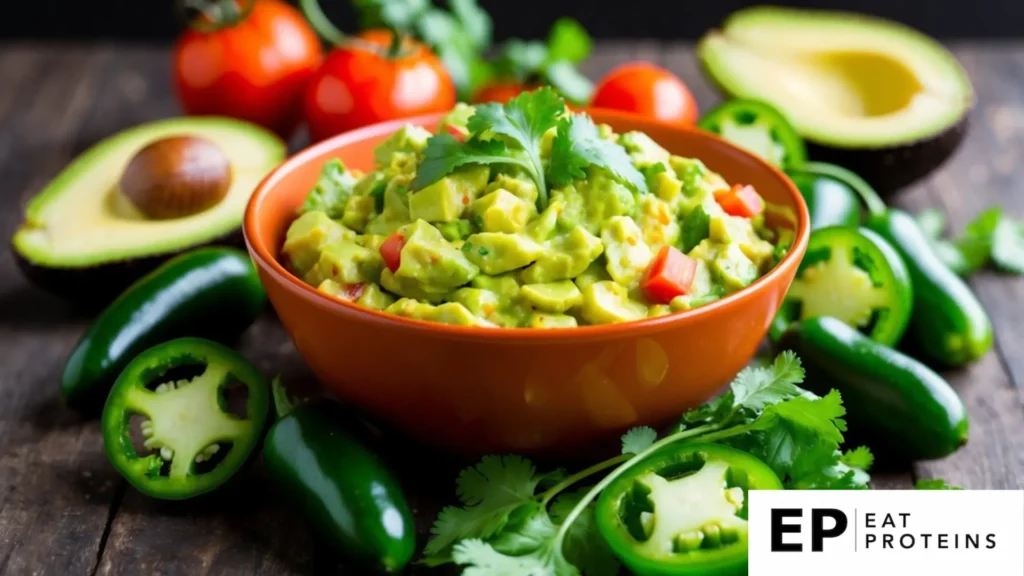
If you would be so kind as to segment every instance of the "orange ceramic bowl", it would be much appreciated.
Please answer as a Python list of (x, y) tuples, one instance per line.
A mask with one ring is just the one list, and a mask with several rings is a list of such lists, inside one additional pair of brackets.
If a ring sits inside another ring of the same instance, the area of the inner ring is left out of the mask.
[(495, 329), (444, 325), (398, 317), (362, 308), (321, 293), (289, 272), (278, 260), (285, 233), (327, 159), (338, 157), (349, 167), (370, 170), (375, 146), (407, 122), (432, 129), (440, 118), (439, 114), (371, 126), (334, 137), (296, 154), (268, 176), (253, 194), (243, 223), (247, 245), (271, 302), (305, 362), (330, 392), (425, 442), (468, 454), (514, 451), (524, 453), (562, 452), (613, 437), (631, 426), (664, 424), (719, 392), (753, 357), (782, 301), (806, 249), (809, 232), (809, 213), (797, 189), (785, 175), (756, 157), (709, 133), (606, 111), (593, 111), (594, 120), (611, 125), (617, 131), (641, 130), (675, 154), (699, 158), (729, 182), (751, 184), (770, 202), (791, 209), (796, 233), (793, 248), (773, 270), (743, 290), (706, 306), (676, 314), (624, 324), (556, 329)]

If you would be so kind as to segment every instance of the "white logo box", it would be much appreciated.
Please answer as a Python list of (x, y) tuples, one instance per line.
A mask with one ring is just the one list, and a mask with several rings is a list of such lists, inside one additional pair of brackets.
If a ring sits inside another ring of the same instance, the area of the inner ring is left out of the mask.
[[(750, 491), (749, 496), (749, 576), (874, 576), (895, 575), (960, 576), (982, 573), (986, 576), (1024, 576), (1024, 491), (886, 491), (867, 490), (863, 491)], [(776, 546), (800, 547), (803, 551), (772, 551), (773, 511), (776, 516)], [(818, 516), (820, 552), (812, 551), (815, 508)], [(846, 517), (846, 530), (836, 536), (837, 526), (832, 516)], [(790, 532), (777, 530), (784, 523)], [(780, 518), (789, 511), (790, 517)]]

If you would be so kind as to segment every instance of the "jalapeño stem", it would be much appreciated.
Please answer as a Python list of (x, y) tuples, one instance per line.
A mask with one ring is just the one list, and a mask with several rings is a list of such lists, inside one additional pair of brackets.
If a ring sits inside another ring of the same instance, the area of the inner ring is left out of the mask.
[(295, 408), (296, 404), (289, 399), (286, 389), (282, 382), (279, 374), (273, 380), (271, 386), (274, 406), (276, 415), (280, 419), (287, 415)]

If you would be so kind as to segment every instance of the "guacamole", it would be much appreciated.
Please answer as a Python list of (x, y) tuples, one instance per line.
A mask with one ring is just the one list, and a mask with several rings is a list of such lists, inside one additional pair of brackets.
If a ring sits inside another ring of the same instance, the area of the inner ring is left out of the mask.
[[(697, 159), (673, 155), (642, 132), (614, 133), (608, 125), (597, 126), (594, 135), (602, 145), (590, 147), (619, 154), (646, 189), (595, 163), (579, 165), (577, 178), (539, 192), (537, 177), (519, 164), (458, 163), (444, 176), (417, 189), (413, 184), (418, 168), (438, 155), (427, 150), (431, 131), (408, 124), (375, 148), (375, 168), (367, 173), (351, 170), (335, 158), (326, 162), (319, 180), (287, 231), (282, 260), (295, 275), (324, 293), (394, 315), (448, 324), (513, 328), (557, 328), (633, 321), (701, 306), (748, 286), (777, 263), (786, 244), (764, 225), (763, 203), (752, 187), (732, 186)], [(461, 104), (443, 118), (438, 129), (448, 147), (503, 137), (499, 134), (469, 132), (474, 108)], [(553, 127), (538, 140), (538, 158), (548, 171), (557, 130)]]

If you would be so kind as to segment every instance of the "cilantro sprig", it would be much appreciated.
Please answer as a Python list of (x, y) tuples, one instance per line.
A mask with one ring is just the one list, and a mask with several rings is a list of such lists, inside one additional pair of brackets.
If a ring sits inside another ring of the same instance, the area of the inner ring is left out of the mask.
[[(426, 547), (426, 564), (453, 562), (462, 566), (465, 576), (481, 576), (485, 574), (576, 576), (581, 572), (603, 576), (618, 573), (618, 564), (593, 522), (594, 501), (604, 488), (639, 462), (657, 452), (690, 442), (724, 443), (750, 452), (773, 468), (788, 488), (821, 489), (866, 489), (869, 478), (866, 472), (874, 461), (869, 449), (862, 447), (845, 452), (840, 451), (846, 426), (841, 398), (836, 390), (820, 398), (800, 387), (805, 373), (795, 353), (783, 352), (768, 366), (748, 367), (735, 378), (726, 394), (684, 414), (674, 432), (659, 439), (653, 428), (641, 427), (630, 430), (622, 437), (622, 454), (565, 477), (561, 471), (540, 475), (529, 461), (519, 457), (489, 457), (460, 475), (456, 486), (463, 506), (445, 508), (432, 529), (433, 537)], [(605, 473), (598, 482), (570, 492), (570, 488)]]
[(968, 276), (988, 266), (992, 266), (1001, 271), (1014, 274), (1024, 274), (1024, 222), (1007, 216), (1001, 207), (991, 207), (981, 212), (968, 224), (960, 235), (950, 238), (943, 238), (947, 225), (946, 217), (940, 210), (932, 208), (918, 214), (917, 221), (923, 232), (932, 240), (936, 253), (948, 267), (961, 276)]
[[(594, 166), (603, 168), (638, 192), (647, 193), (646, 180), (619, 144), (602, 138), (592, 120), (584, 114), (565, 114), (565, 102), (553, 89), (546, 87), (520, 94), (505, 104), (491, 103), (478, 105), (467, 123), (471, 138), (462, 143), (452, 135), (443, 133), (433, 136), (428, 140), (423, 159), (412, 182), (413, 189), (420, 189), (437, 181), (461, 166), (469, 164), (505, 164), (521, 167), (538, 187), (538, 207), (541, 211), (547, 206), (549, 185), (561, 186), (586, 177), (585, 167)], [(551, 157), (546, 171), (541, 152), (542, 142), (547, 132), (558, 126), (551, 144)]]

